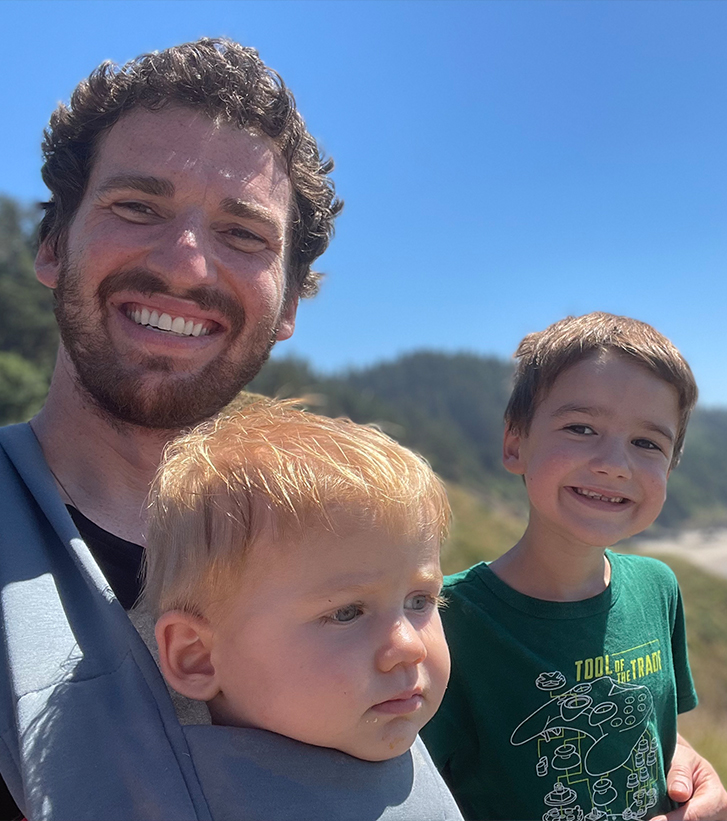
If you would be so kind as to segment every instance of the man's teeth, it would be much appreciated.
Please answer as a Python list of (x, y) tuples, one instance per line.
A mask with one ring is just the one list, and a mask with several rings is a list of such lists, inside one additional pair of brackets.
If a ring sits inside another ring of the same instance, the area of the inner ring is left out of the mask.
[(195, 324), (193, 320), (186, 320), (182, 317), (173, 318), (167, 313), (160, 314), (157, 310), (150, 311), (146, 308), (126, 312), (127, 316), (138, 324), (151, 326), (166, 331), (185, 336), (205, 336), (211, 332), (200, 322)]
[(574, 488), (576, 493), (583, 496), (594, 499), (601, 500), (613, 503), (621, 503), (624, 501), (624, 497), (608, 497), (586, 489), (577, 487)]

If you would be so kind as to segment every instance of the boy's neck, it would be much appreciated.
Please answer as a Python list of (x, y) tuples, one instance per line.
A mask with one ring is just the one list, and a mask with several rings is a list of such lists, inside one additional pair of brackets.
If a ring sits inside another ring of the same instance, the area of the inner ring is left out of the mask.
[(529, 526), (522, 538), (514, 547), (490, 564), (490, 569), (506, 584), (522, 594), (542, 600), (566, 602), (584, 600), (600, 594), (609, 586), (612, 568), (605, 556), (605, 548), (569, 543), (550, 534), (550, 538), (546, 537), (534, 538)]

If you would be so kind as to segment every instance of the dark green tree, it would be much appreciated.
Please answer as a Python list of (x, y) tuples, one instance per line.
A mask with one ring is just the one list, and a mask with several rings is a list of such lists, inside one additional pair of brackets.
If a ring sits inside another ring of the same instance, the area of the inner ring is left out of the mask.
[(53, 311), (53, 295), (36, 280), (33, 266), (37, 213), (6, 197), (0, 196), (0, 356), (0, 419), (4, 422), (18, 421), (27, 417), (37, 410), (46, 394), (58, 346), (58, 334)]
[(38, 283), (33, 269), (35, 228), (32, 212), (6, 197), (0, 197), (0, 351), (12, 352), (29, 361), (49, 377), (55, 360), (58, 342), (58, 334), (53, 311), (53, 299), (52, 292)]

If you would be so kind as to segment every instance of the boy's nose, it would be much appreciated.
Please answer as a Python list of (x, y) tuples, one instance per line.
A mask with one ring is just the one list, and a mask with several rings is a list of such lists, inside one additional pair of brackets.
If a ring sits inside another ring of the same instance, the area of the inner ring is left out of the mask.
[(591, 464), (594, 472), (606, 476), (626, 479), (630, 478), (632, 473), (628, 451), (628, 444), (614, 438), (603, 436), (593, 457)]
[(156, 243), (146, 256), (146, 265), (150, 271), (162, 277), (172, 288), (182, 290), (213, 284), (217, 281), (216, 267), (212, 259), (211, 250), (201, 220), (193, 215), (184, 215), (166, 224), (161, 231)]
[(420, 634), (406, 617), (402, 617), (390, 628), (377, 654), (377, 666), (383, 672), (387, 672), (400, 664), (419, 664), (427, 658), (427, 650)]

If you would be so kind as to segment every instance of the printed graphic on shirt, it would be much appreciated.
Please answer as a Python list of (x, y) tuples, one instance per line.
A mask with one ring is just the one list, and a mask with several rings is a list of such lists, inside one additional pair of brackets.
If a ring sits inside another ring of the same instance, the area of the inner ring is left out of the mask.
[(515, 746), (532, 744), (534, 753), (533, 766), (543, 785), (543, 821), (637, 821), (648, 818), (663, 794), (664, 782), (659, 741), (649, 723), (654, 713), (654, 702), (647, 678), (661, 672), (661, 651), (656, 641), (621, 652), (575, 661), (568, 686), (568, 676), (559, 670), (541, 672), (534, 683), (541, 696), (540, 705), (515, 728), (509, 741)]

